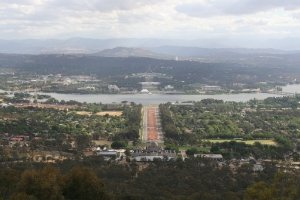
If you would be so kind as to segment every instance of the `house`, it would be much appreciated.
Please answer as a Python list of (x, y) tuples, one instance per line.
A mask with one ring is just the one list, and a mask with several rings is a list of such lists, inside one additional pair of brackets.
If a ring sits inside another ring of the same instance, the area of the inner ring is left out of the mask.
[(158, 144), (154, 142), (150, 142), (149, 144), (148, 142), (145, 149), (137, 149), (132, 152), (131, 156), (131, 160), (134, 160), (138, 162), (152, 162), (155, 160), (167, 160), (167, 161), (178, 158), (177, 157), (177, 155), (176, 151), (172, 150), (165, 150), (161, 148)]
[(126, 150), (124, 149), (120, 149), (116, 150), (114, 149), (109, 149), (111, 150), (97, 151), (96, 150), (96, 155), (99, 156), (103, 157), (106, 161), (107, 160), (113, 159), (120, 160), (124, 157), (126, 156), (125, 153)]
[(164, 160), (164, 158), (169, 159), (163, 156), (157, 156), (159, 155), (155, 156), (151, 156), (149, 155), (147, 156), (138, 156), (134, 157), (134, 160), (138, 162), (152, 162), (156, 160)]
[(254, 164), (253, 167), (253, 171), (256, 172), (260, 172), (264, 170), (264, 168), (262, 164)]
[(12, 106), (12, 104), (11, 103), (5, 104), (7, 103), (1, 103), (0, 106), (2, 108), (6, 108)]
[(204, 85), (206, 86), (202, 86), (201, 89), (204, 91), (220, 91), (221, 89), (221, 87), (219, 86), (214, 86)]
[(61, 152), (57, 151), (34, 151), (28, 155), (30, 160), (31, 159), (34, 162), (42, 162), (51, 163), (55, 163), (58, 161), (60, 161), (74, 159), (74, 155), (70, 153)]
[(207, 159), (218, 161), (223, 161), (223, 156), (220, 154), (194, 154), (194, 157), (206, 158)]
[(97, 89), (93, 86), (88, 86), (84, 87), (78, 88), (78, 90), (89, 91), (94, 91)]
[(149, 90), (147, 89), (142, 89), (140, 92), (140, 93), (145, 94), (149, 94)]
[(27, 146), (29, 145), (27, 144), (29, 143), (25, 142), (29, 140), (29, 136), (17, 135), (19, 136), (13, 136), (9, 138), (9, 146), (12, 147), (18, 144), (20, 147)]
[(166, 90), (173, 90), (174, 88), (174, 86), (168, 85), (163, 88)]
[(108, 88), (109, 92), (120, 92), (120, 88), (116, 85), (108, 85)]
[(118, 153), (119, 152), (111, 150), (109, 151), (108, 149), (107, 151), (103, 151), (97, 152), (98, 157), (99, 156), (108, 157), (117, 157)]

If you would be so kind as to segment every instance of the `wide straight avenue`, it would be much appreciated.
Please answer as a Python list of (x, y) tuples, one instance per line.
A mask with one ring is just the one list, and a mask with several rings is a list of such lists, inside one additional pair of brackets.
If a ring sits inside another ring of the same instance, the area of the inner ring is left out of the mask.
[(162, 132), (158, 106), (152, 105), (148, 106), (144, 106), (143, 109), (143, 135), (142, 133), (143, 141), (146, 142), (152, 142), (163, 143), (163, 137)]

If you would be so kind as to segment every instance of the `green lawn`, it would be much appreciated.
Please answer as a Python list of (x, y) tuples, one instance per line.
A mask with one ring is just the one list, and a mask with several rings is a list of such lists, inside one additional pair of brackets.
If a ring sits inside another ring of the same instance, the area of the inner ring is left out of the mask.
[(272, 145), (274, 146), (278, 144), (273, 140), (237, 140), (231, 139), (233, 140), (227, 139), (209, 139), (204, 141), (208, 141), (212, 143), (218, 143), (227, 142), (234, 141), (239, 142), (243, 142), (247, 144), (252, 145), (256, 142), (258, 142), (264, 145)]

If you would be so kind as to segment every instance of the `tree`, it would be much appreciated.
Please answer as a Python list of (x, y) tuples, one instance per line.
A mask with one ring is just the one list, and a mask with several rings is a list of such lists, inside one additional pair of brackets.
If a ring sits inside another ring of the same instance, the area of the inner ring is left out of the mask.
[(111, 144), (111, 148), (115, 149), (119, 149), (126, 148), (127, 147), (127, 143), (124, 141), (115, 141)]
[(74, 200), (104, 200), (109, 199), (104, 189), (104, 185), (99, 179), (94, 172), (87, 168), (81, 167), (74, 167), (64, 178), (64, 185), (63, 192), (65, 199)]
[(277, 173), (270, 184), (268, 184), (264, 182), (259, 182), (255, 183), (247, 188), (244, 195), (244, 199), (247, 200), (254, 200), (252, 199), (259, 200), (280, 199), (295, 200), (300, 198), (300, 190), (299, 186), (300, 182), (300, 178), (298, 174), (296, 173)]
[(186, 152), (187, 155), (190, 156), (194, 156), (194, 154), (195, 154), (199, 151), (195, 148), (190, 148), (192, 149), (187, 149)]
[(13, 200), (37, 200), (37, 198), (32, 195), (29, 195), (25, 193), (17, 193), (15, 194), (14, 194), (8, 199)]
[(17, 193), (13, 196), (16, 200), (18, 196), (21, 197), (27, 197), (24, 199), (41, 199), (58, 200), (63, 199), (62, 193), (61, 190), (61, 175), (59, 171), (57, 169), (49, 167), (47, 167), (40, 170), (28, 170), (22, 173), (21, 179), (17, 186)]
[(258, 182), (253, 185), (246, 190), (244, 197), (245, 200), (267, 200), (274, 199), (273, 197), (271, 188), (264, 182)]
[(274, 178), (272, 186), (274, 197), (276, 197), (279, 199), (300, 199), (300, 177), (297, 173), (293, 174), (295, 173), (288, 174), (290, 173), (277, 173)]
[(16, 184), (18, 180), (19, 176), (19, 174), (16, 170), (8, 169), (1, 169), (0, 172), (0, 199), (7, 199), (8, 196), (15, 190)]
[(91, 138), (89, 135), (85, 135), (82, 134), (78, 135), (76, 137), (76, 142), (78, 150), (81, 151), (85, 148), (86, 148), (90, 146)]

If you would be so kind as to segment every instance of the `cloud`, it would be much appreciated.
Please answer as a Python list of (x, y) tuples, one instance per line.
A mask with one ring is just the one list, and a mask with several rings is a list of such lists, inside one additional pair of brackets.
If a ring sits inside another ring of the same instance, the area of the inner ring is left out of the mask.
[(52, 0), (48, 2), (49, 6), (75, 10), (89, 10), (105, 12), (109, 12), (117, 10), (130, 10), (138, 8), (149, 5), (151, 5), (163, 2), (165, 0), (146, 0), (148, 1), (142, 0), (62, 0)]
[(176, 10), (181, 13), (191, 16), (198, 17), (209, 17), (213, 16), (232, 15), (239, 15), (254, 14), (260, 12), (269, 11), (274, 9), (278, 9), (280, 8), (286, 10), (292, 10), (300, 8), (300, 0), (289, 0), (285, 1), (281, 0), (205, 0), (207, 1), (197, 2), (184, 3), (176, 6)]
[(29, 5), (41, 3), (41, 0), (1, 0), (1, 3), (6, 4), (12, 4), (25, 5)]
[(86, 37), (103, 38), (116, 37), (129, 38), (127, 37), (145, 38), (149, 37), (156, 38), (172, 38), (189, 39), (218, 37), (222, 38), (235, 37), (248, 37), (294, 35), (300, 32), (300, 23), (299, 16), (300, 0), (288, 1), (280, 0), (161, 0), (0, 0), (0, 38), (55, 38), (78, 37)]

